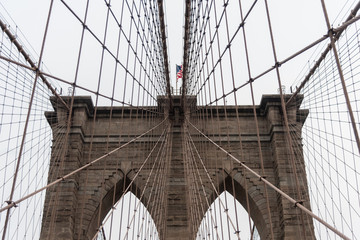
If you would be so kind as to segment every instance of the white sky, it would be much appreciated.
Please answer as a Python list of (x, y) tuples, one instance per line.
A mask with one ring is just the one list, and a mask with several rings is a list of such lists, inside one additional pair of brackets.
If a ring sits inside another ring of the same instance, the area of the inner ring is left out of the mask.
[[(299, 1), (278, 0), (269, 2), (279, 61), (319, 38), (326, 33), (326, 26), (322, 13), (320, 0), (305, 0)], [(64, 10), (64, 6), (55, 0), (56, 9), (53, 13), (46, 49), (48, 53), (44, 57), (44, 63), (54, 75), (69, 79), (71, 75), (64, 74), (67, 65), (70, 73), (74, 71), (69, 67), (75, 65), (69, 54), (65, 55), (66, 49), (73, 46), (78, 34), (76, 24), (68, 19), (69, 15)], [(50, 0), (1, 0), (0, 2), (8, 12), (18, 27), (26, 37), (33, 48), (39, 53)], [(267, 25), (263, 22), (264, 18), (263, 4), (261, 0), (254, 12), (254, 16), (249, 18), (246, 27), (248, 34), (250, 53), (255, 76), (270, 67), (273, 61), (269, 46)], [(175, 64), (182, 63), (183, 47), (183, 17), (184, 7), (183, 0), (165, 1), (167, 19), (168, 47), (172, 85), (175, 86)], [(356, 1), (334, 0), (327, 0), (326, 2), (331, 21), (336, 26), (340, 23), (336, 18), (340, 10), (345, 6), (340, 16), (348, 15), (348, 9)], [(312, 49), (304, 57), (291, 63), (289, 68), (283, 68), (287, 79), (295, 79), (309, 58)], [(85, 1), (80, 1), (76, 3), (80, 10)], [(267, 89), (271, 92), (276, 92), (277, 86)], [(102, 4), (103, 0), (97, 0), (90, 3)], [(253, 1), (242, 1), (245, 7)], [(63, 44), (53, 40), (61, 38)], [(4, 9), (1, 7), (1, 14), (5, 16)], [(95, 19), (104, 16), (98, 13)], [(16, 27), (10, 22), (12, 28)], [(217, 1), (219, 5), (223, 1)], [(292, 82), (286, 84), (288, 87)], [(235, 20), (236, 24), (240, 21)], [(26, 41), (20, 37), (23, 42)]]

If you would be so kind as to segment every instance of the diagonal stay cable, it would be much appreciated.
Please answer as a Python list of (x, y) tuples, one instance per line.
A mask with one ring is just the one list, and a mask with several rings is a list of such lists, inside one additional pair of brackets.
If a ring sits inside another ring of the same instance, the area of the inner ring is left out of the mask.
[[(257, 0), (255, 0), (241, 22), (236, 29), (229, 40), (228, 41), (227, 45), (221, 53), (219, 51), (219, 58), (216, 62), (212, 69), (208, 74), (207, 78), (205, 79), (203, 84), (199, 87), (197, 94), (199, 94), (200, 90), (204, 87), (206, 82), (210, 79), (211, 75), (215, 74), (215, 70), (221, 63), (225, 55), (229, 50), (236, 37), (242, 28), (243, 28), (248, 17), (255, 7), (257, 2)], [(216, 28), (215, 32), (214, 33), (211, 37), (210, 43), (208, 49), (206, 49), (205, 58), (201, 65), (202, 65), (200, 70), (199, 71), (199, 72), (203, 71), (203, 66), (204, 68), (205, 63), (208, 59), (209, 53), (213, 47), (214, 46), (212, 46), (215, 41), (214, 39), (219, 36), (219, 28)], [(226, 12), (226, 7), (224, 7), (224, 11), (223, 11), (221, 16), (225, 14)], [(221, 22), (222, 18), (220, 18), (217, 24), (217, 26), (219, 26)], [(230, 95), (233, 91), (229, 93)], [(223, 98), (222, 96), (219, 100)], [(197, 83), (196, 81), (195, 84)]]
[[(15, 190), (15, 187), (17, 179), (21, 161), (22, 159), (26, 136), (27, 134), (29, 124), (30, 116), (37, 86), (39, 76), (39, 72), (37, 70), (36, 73), (33, 83), (31, 95), (27, 112), (26, 119), (24, 127), (23, 132), (21, 143), (18, 155), (18, 158), (15, 169), (15, 172), (13, 176), (13, 181), (8, 202), (8, 203), (12, 203)], [(51, 13), (52, 11), (53, 1), (51, 1), (47, 18), (45, 30), (43, 37), (39, 59), (38, 65), (36, 69), (39, 69), (41, 66), (44, 49), (47, 36), (50, 19)], [(3, 235), (2, 234), (2, 239), (4, 240), (6, 235), (7, 227), (9, 222), (10, 216), (10, 208), (8, 208), (5, 219)]]
[[(189, 140), (189, 136), (185, 136), (187, 139), (185, 143), (186, 145), (187, 152), (189, 152), (187, 159), (189, 159), (187, 165), (188, 171), (192, 173), (193, 182), (195, 183), (195, 188), (193, 192), (198, 203), (194, 203), (197, 205), (196, 211), (197, 209), (197, 214), (199, 217), (199, 223), (201, 219), (202, 218), (201, 213), (204, 213), (205, 211), (203, 202), (200, 198), (200, 193), (196, 194), (196, 192), (194, 191), (202, 192), (206, 202), (206, 206), (209, 210), (211, 206), (205, 190), (205, 185), (202, 179), (201, 174), (195, 160), (195, 156)], [(210, 211), (211, 222), (214, 227), (216, 230), (216, 235), (218, 239), (220, 237), (219, 236), (216, 223), (213, 215)], [(196, 169), (197, 176), (195, 173), (194, 169)], [(201, 210), (199, 210), (199, 206), (200, 204)], [(189, 134), (187, 130), (186, 132)], [(207, 225), (206, 222), (205, 225)], [(189, 170), (191, 169), (192, 171)]]
[[(164, 136), (166, 131), (168, 131), (168, 127), (165, 127), (161, 135), (158, 139), (156, 143), (144, 161), (139, 169), (135, 175), (132, 180), (124, 191), (119, 199), (122, 199), (124, 196), (129, 190), (133, 183), (141, 172), (147, 162), (150, 158), (153, 152), (156, 148), (160, 140)], [(97, 229), (102, 229), (108, 220), (115, 210), (120, 201), (119, 201), (115, 204), (114, 204), (112, 208), (108, 214), (108, 216), (104, 219), (103, 224)], [(95, 239), (97, 235), (99, 232), (96, 233), (93, 239)], [(160, 147), (161, 149), (162, 147), (162, 146)], [(158, 154), (160, 152), (159, 150)], [(156, 163), (155, 161), (154, 164)], [(163, 145), (163, 143), (161, 144)]]
[[(109, 96), (105, 94), (100, 93), (83, 86), (68, 81), (59, 77), (57, 77), (48, 73), (38, 70), (39, 75), (43, 75), (53, 79), (69, 85), (86, 91), (104, 98), (115, 102), (121, 104), (131, 107), (134, 107), (145, 111), (160, 114), (164, 114), (162, 113), (156, 112), (146, 108), (140, 106), (136, 106), (130, 103)], [(16, 61), (10, 59), (0, 55), (0, 59), (7, 61), (11, 63), (22, 67), (29, 70), (35, 71), (35, 69), (33, 68)], [(156, 100), (156, 99), (152, 94), (151, 97), (152, 99)]]
[(192, 145), (200, 162), (202, 166), (203, 167), (208, 179), (212, 186), (216, 194), (216, 195), (219, 199), (221, 205), (225, 210), (227, 217), (227, 218), (232, 226), (237, 236), (237, 238), (240, 238), (239, 233), (239, 232), (236, 227), (229, 215), (226, 207), (223, 202), (219, 197), (220, 195), (216, 187), (215, 186), (214, 182), (209, 174), (209, 170), (206, 167), (203, 160), (200, 155), (198, 149), (197, 149), (193, 140), (188, 130), (187, 133), (187, 137), (190, 145)]
[(158, 0), (158, 11), (160, 22), (161, 34), (162, 46), (164, 62), (165, 71), (166, 85), (166, 92), (170, 100), (170, 104), (172, 104), (171, 101), (172, 101), (170, 87), (170, 79), (168, 63), (168, 57), (166, 39), (166, 34), (165, 29), (166, 29), (165, 25), (165, 21), (163, 1), (162, 0)]
[(296, 207), (303, 211), (304, 212), (318, 221), (326, 227), (342, 238), (348, 240), (350, 240), (350, 238), (346, 236), (335, 228), (322, 219), (316, 215), (311, 211), (302, 205), (301, 202), (297, 201), (284, 192), (278, 188), (255, 171), (239, 160), (234, 156), (216, 143), (205, 134), (201, 131), (186, 118), (185, 119), (189, 124), (191, 126), (205, 138), (232, 159), (238, 163), (252, 174), (258, 178), (259, 178), (259, 181), (263, 181), (266, 185), (274, 190), (289, 201), (290, 202)]
[[(355, 118), (352, 108), (349, 95), (347, 89), (347, 87), (345, 81), (344, 74), (338, 53), (337, 47), (336, 47), (335, 43), (336, 39), (334, 35), (331, 33), (332, 29), (330, 25), (328, 14), (326, 9), (325, 2), (321, 0), (324, 15), (328, 29), (328, 33), (330, 40), (331, 48), (333, 52), (335, 58), (336, 64), (338, 70), (338, 74), (342, 84), (343, 93), (345, 98), (349, 116), (350, 118), (354, 136), (355, 137), (359, 153), (360, 153), (360, 138), (359, 133), (357, 128), (357, 124)], [(360, 2), (358, 2), (357, 7), (360, 7)]]
[[(107, 53), (116, 61), (131, 78), (138, 82), (141, 87), (150, 95), (151, 95), (145, 87), (141, 85), (135, 75), (132, 74), (127, 68), (115, 55), (106, 45), (103, 45), (101, 39), (96, 35), (92, 29), (87, 26), (85, 22), (82, 21), (79, 17), (74, 11), (65, 1), (61, 0), (61, 1), (64, 5), (73, 15), (81, 24), (84, 29), (88, 31), (88, 32), (100, 46), (102, 46)], [(137, 55), (132, 45), (129, 42), (129, 50), (131, 49), (133, 52), (136, 58), (139, 60)], [(150, 75), (149, 78), (154, 88), (156, 84), (152, 82)], [(130, 42), (130, 38), (127, 38), (127, 41)], [(156, 92), (159, 94), (158, 90), (156, 88)]]
[[(156, 170), (155, 170), (153, 183), (151, 187), (149, 192), (150, 192), (146, 206), (146, 209), (149, 209), (149, 205), (153, 200), (153, 196), (156, 189), (154, 191), (154, 186), (159, 187), (158, 185), (160, 180), (162, 180), (158, 178), (163, 174), (160, 174), (159, 172), (164, 161), (164, 156), (167, 152), (163, 149), (168, 145), (169, 134), (170, 130), (168, 125), (168, 128), (166, 132), (165, 140), (161, 143), (160, 149), (159, 149), (156, 157), (146, 181), (146, 182), (141, 193), (139, 200), (136, 205), (134, 209), (134, 213), (132, 216), (131, 220), (129, 221), (125, 236), (124, 235), (124, 240), (128, 238), (130, 227), (133, 223), (135, 219), (135, 214), (136, 212), (139, 208), (140, 204), (143, 199), (148, 186), (153, 174), (155, 167), (155, 165), (158, 165)], [(155, 197), (154, 196), (154, 201), (156, 201)], [(157, 162), (160, 161), (160, 163)]]
[[(347, 19), (342, 25), (337, 28), (331, 29), (335, 35), (336, 41), (340, 37), (341, 33), (349, 26), (360, 19), (360, 16), (353, 17), (357, 14), (356, 13), (360, 7), (360, 3), (356, 6)], [(331, 49), (330, 43), (323, 53), (305, 78), (302, 83), (297, 89), (292, 98), (288, 100), (286, 104), (288, 105), (304, 86), (306, 84), (324, 59), (327, 54)], [(244, 83), (228, 92), (224, 96), (220, 96), (219, 98), (212, 101), (205, 106), (209, 106), (222, 99), (237, 91), (252, 82), (275, 70), (276, 64), (268, 69), (256, 76), (250, 79)], [(324, 35), (310, 44), (306, 46), (302, 49), (294, 53), (285, 59), (278, 62), (278, 66), (281, 66), (294, 58), (299, 55), (303, 53), (327, 39), (330, 37), (328, 35)], [(240, 28), (244, 25), (240, 23), (239, 28)], [(226, 48), (223, 53), (224, 54), (228, 48)], [(209, 74), (213, 74), (214, 69), (213, 69), (211, 73)], [(219, 63), (217, 61), (216, 65)]]
[[(315, 73), (316, 69), (318, 69), (321, 63), (325, 58), (327, 54), (331, 51), (332, 47), (332, 43), (329, 43), (324, 51), (320, 56), (318, 60), (316, 61), (314, 65), (310, 70), (308, 74), (301, 83), (300, 85), (293, 94), (291, 98), (286, 102), (286, 105), (289, 105), (300, 92), (313, 75)], [(359, 17), (358, 15), (356, 18), (354, 18), (356, 14), (360, 8), (360, 1), (359, 1), (346, 20), (341, 26), (335, 29), (332, 29), (332, 31), (335, 35), (334, 34), (333, 39), (334, 43), (338, 40), (343, 32), (349, 25), (353, 23), (360, 18)], [(328, 35), (323, 36), (327, 38), (330, 36)]]
[[(5, 23), (2, 22), (0, 18), (0, 26), (3, 31), (9, 37), (10, 41), (14, 43), (18, 50), (25, 59), (30, 65), (32, 70), (35, 72), (37, 72), (38, 72), (40, 78), (41, 78), (44, 83), (47, 87), (68, 110), (69, 108), (69, 107), (63, 100), (60, 96), (52, 86), (43, 74), (39, 71), (39, 72), (38, 71), (38, 67), (36, 65), (30, 57), (28, 53), (26, 53), (26, 52), (19, 42), (17, 41), (15, 36), (10, 32)], [(6, 59), (4, 57), (3, 59), (6, 60)], [(9, 60), (7, 60), (7, 61), (11, 61)]]
[[(205, 106), (210, 106), (219, 101), (234, 93), (248, 85), (252, 82), (259, 79), (265, 75), (273, 71), (276, 67), (277, 66), (273, 66), (256, 76), (251, 78), (245, 82), (238, 86), (233, 88), (232, 90), (217, 98), (204, 105)], [(308, 45), (303, 48), (285, 59), (281, 61), (280, 61), (278, 65), (281, 66), (292, 59), (308, 50), (317, 45), (328, 38), (328, 37), (329, 36), (325, 35)], [(215, 68), (218, 63), (217, 61), (214, 67), (209, 74), (210, 75), (214, 75), (213, 73)], [(200, 87), (199, 91), (200, 90), (205, 86), (205, 83), (204, 83)], [(228, 48), (226, 48), (223, 53), (224, 55)], [(205, 82), (208, 80), (206, 78)]]
[(27, 195), (22, 198), (15, 201), (10, 202), (7, 206), (0, 209), (0, 212), (2, 212), (13, 207), (14, 207), (18, 206), (16, 205), (27, 199), (48, 188), (57, 184), (58, 183), (83, 170), (97, 162), (111, 155), (121, 149), (136, 141), (151, 132), (156, 129), (164, 123), (167, 119), (166, 117), (164, 120), (152, 128), (138, 136), (134, 138), (128, 142), (118, 147), (104, 155), (77, 169), (71, 172), (41, 188), (37, 190), (32, 193)]

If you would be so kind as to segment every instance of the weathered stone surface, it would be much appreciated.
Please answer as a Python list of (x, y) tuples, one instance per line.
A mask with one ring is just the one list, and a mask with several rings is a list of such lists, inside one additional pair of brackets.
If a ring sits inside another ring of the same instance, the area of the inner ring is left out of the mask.
[[(169, 112), (165, 112), (165, 116), (169, 115), (169, 122), (171, 129), (170, 169), (167, 178), (167, 189), (161, 189), (167, 192), (166, 221), (162, 224), (158, 212), (154, 210), (154, 201), (146, 202), (151, 193), (150, 188), (145, 191), (143, 203), (147, 204), (162, 239), (194, 239), (201, 219), (189, 217), (192, 200), (188, 193), (190, 188), (195, 189), (200, 183), (186, 183), (192, 179), (187, 174), (186, 155), (184, 147), (185, 127), (193, 137), (194, 143), (203, 156), (211, 181), (204, 172), (201, 173), (206, 200), (203, 193), (199, 194), (201, 200), (212, 202), (217, 197), (211, 183), (214, 183), (220, 193), (225, 190), (231, 193), (247, 209), (246, 201), (248, 196), (250, 214), (262, 239), (270, 239), (270, 221), (275, 239), (313, 239), (313, 224), (311, 219), (304, 215), (302, 221), (300, 211), (273, 190), (267, 188), (268, 202), (266, 198), (264, 184), (257, 178), (244, 171), (242, 167), (217, 149), (211, 143), (200, 140), (195, 130), (183, 120), (186, 115), (200, 130), (256, 172), (261, 173), (261, 158), (263, 159), (264, 177), (280, 189), (297, 200), (296, 185), (289, 159), (288, 143), (283, 126), (279, 95), (263, 96), (260, 106), (256, 107), (261, 145), (261, 154), (259, 150), (252, 106), (202, 107), (196, 105), (196, 98), (192, 98), (191, 108), (198, 110), (195, 114), (181, 108), (180, 97), (174, 96), (174, 108)], [(164, 129), (160, 130), (139, 140), (85, 170), (78, 173), (47, 190), (41, 234), (41, 239), (91, 239), (105, 216), (112, 206), (122, 195), (149, 152), (149, 146), (153, 146)], [(72, 171), (118, 147), (153, 127), (163, 119), (164, 115), (153, 113), (155, 109), (165, 109), (167, 98), (159, 98), (159, 106), (140, 108), (114, 107), (111, 112), (109, 107), (98, 107), (94, 122), (94, 107), (90, 97), (75, 97), (72, 120), (68, 142), (64, 138), (66, 130), (68, 113), (59, 107), (53, 99), (54, 112), (47, 112), (46, 115), (54, 133), (53, 152), (50, 167), (49, 182)], [(289, 120), (292, 127), (293, 145), (301, 150), (301, 128), (307, 114), (306, 110), (300, 110), (298, 105), (288, 109)], [(304, 163), (301, 156), (296, 156), (296, 170), (300, 179), (301, 199), (306, 207), (310, 208)], [(139, 197), (151, 169), (145, 169), (138, 177), (136, 182), (129, 190)], [(206, 209), (199, 214), (205, 214)]]

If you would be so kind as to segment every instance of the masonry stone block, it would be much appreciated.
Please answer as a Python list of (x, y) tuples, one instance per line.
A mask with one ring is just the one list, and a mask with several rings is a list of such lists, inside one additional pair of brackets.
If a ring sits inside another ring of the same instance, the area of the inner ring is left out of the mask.
[[(250, 205), (249, 212), (262, 239), (271, 239), (271, 229), (275, 239), (312, 239), (314, 230), (312, 219), (304, 215), (278, 193), (266, 187), (268, 194), (266, 198), (264, 183), (243, 169), (240, 164), (231, 159), (208, 142), (204, 142), (197, 132), (185, 120), (185, 116), (210, 138), (259, 174), (263, 174), (260, 166), (264, 166), (264, 177), (278, 188), (296, 199), (304, 201), (304, 205), (310, 208), (304, 162), (301, 156), (296, 155), (296, 172), (302, 184), (296, 185), (294, 178), (294, 171), (290, 163), (290, 155), (279, 95), (265, 95), (256, 110), (262, 151), (260, 154), (252, 106), (228, 106), (224, 107), (208, 106), (196, 106), (196, 97), (188, 96), (192, 101), (191, 110), (182, 108), (180, 96), (173, 96), (173, 110), (167, 111), (166, 105), (169, 98), (159, 96), (158, 100), (159, 106), (138, 108), (122, 107), (112, 107), (112, 118), (109, 122), (110, 107), (94, 107), (90, 97), (75, 97), (70, 125), (70, 133), (66, 135), (69, 113), (57, 103), (56, 98), (50, 98), (55, 111), (45, 113), (52, 128), (54, 139), (50, 169), (49, 182), (72, 171), (118, 147), (144, 132), (163, 120), (163, 116), (169, 116), (171, 146), (168, 155), (170, 166), (166, 189), (160, 189), (166, 192), (167, 206), (162, 206), (167, 215), (163, 223), (154, 201), (146, 201), (155, 190), (146, 189), (142, 200), (153, 217), (161, 239), (177, 240), (194, 239), (202, 217), (190, 216), (191, 203), (198, 201), (211, 204), (217, 196), (212, 184), (216, 186), (218, 192), (228, 191), (247, 209), (246, 200)], [(105, 216), (117, 200), (124, 194), (124, 190), (138, 171), (144, 159), (149, 153), (149, 146), (154, 146), (163, 129), (160, 130), (124, 148), (111, 156), (64, 181), (55, 188), (49, 188), (46, 194), (41, 239), (85, 239), (91, 239)], [(194, 144), (204, 156), (204, 163), (211, 178), (211, 182), (205, 172), (201, 172), (202, 182), (194, 182), (192, 166), (186, 159), (189, 154), (184, 143), (186, 128), (193, 137)], [(289, 121), (296, 126), (296, 135), (301, 136), (301, 127), (306, 118), (307, 111), (299, 109), (301, 95), (297, 106), (291, 106), (288, 110)], [(145, 169), (138, 177), (130, 190), (139, 197), (151, 169)], [(301, 150), (301, 139), (293, 139), (293, 146)], [(191, 189), (199, 189), (204, 188), (195, 197), (188, 194)], [(153, 113), (154, 108), (162, 109), (165, 114), (157, 115)], [(197, 210), (201, 216), (207, 211), (207, 209)], [(65, 101), (70, 102), (70, 97), (63, 97)], [(300, 196), (296, 193), (299, 186)], [(62, 125), (61, 131), (56, 126)], [(58, 154), (60, 148), (63, 154)]]

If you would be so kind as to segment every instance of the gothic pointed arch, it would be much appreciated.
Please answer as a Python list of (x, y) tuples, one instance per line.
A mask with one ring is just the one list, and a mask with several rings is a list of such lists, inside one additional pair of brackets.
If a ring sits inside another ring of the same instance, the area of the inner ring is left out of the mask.
[[(117, 172), (117, 173), (107, 177), (103, 183), (99, 183), (98, 190), (99, 194), (93, 193), (85, 205), (85, 209), (87, 208), (86, 206), (93, 204), (95, 207), (91, 214), (90, 220), (84, 223), (83, 224), (83, 229), (81, 235), (88, 239), (92, 239), (99, 229), (101, 225), (110, 211), (115, 210), (114, 206), (120, 199), (125, 197), (128, 193), (132, 193), (144, 206), (150, 207), (147, 211), (152, 216), (153, 212), (151, 208), (151, 204), (149, 204), (146, 194), (142, 194), (143, 190), (142, 188), (137, 186), (128, 175), (124, 175), (121, 171)], [(155, 222), (155, 225), (159, 225), (156, 217), (155, 219), (153, 215), (152, 218)]]
[[(218, 199), (218, 197), (226, 191), (234, 197), (249, 214), (258, 232), (261, 239), (270, 239), (269, 218), (263, 189), (263, 186), (260, 186), (253, 182), (255, 180), (248, 177), (244, 177), (240, 171), (234, 171), (234, 174), (230, 175), (226, 174), (225, 179), (219, 183), (217, 187), (218, 191), (213, 191), (209, 196), (209, 203), (212, 204)], [(279, 224), (279, 215), (275, 213), (279, 210), (277, 208), (276, 203), (270, 203), (271, 213), (271, 217), (272, 223)], [(274, 228), (276, 237), (279, 237), (280, 231), (275, 231), (278, 227), (277, 224)], [(270, 197), (274, 197), (273, 194), (270, 193)], [(248, 200), (249, 204), (246, 204)]]

